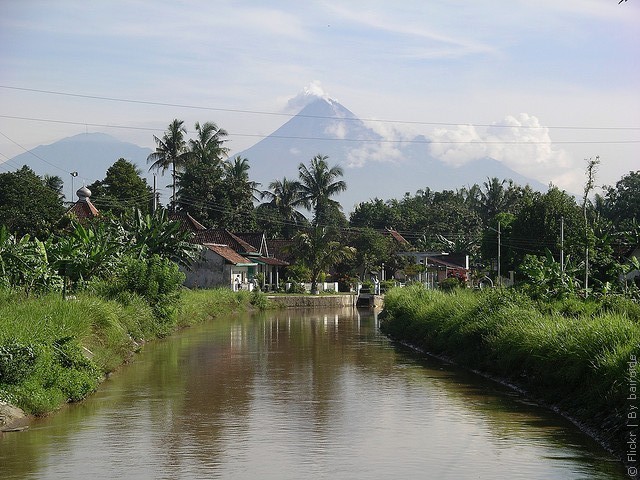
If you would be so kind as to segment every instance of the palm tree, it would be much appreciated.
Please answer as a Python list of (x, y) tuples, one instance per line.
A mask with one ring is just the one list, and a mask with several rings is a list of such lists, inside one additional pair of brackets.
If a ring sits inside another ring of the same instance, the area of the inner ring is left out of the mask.
[(317, 155), (311, 160), (309, 169), (305, 164), (299, 164), (300, 191), (302, 204), (307, 208), (314, 211), (314, 221), (315, 225), (321, 224), (325, 219), (325, 217), (331, 203), (337, 203), (329, 198), (347, 189), (346, 184), (343, 180), (336, 180), (344, 175), (341, 167), (337, 166), (329, 167), (326, 161), (328, 156)]
[(259, 200), (258, 196), (263, 192), (258, 191), (259, 182), (249, 181), (249, 175), (248, 173), (250, 169), (249, 160), (238, 155), (233, 160), (233, 162), (226, 162), (223, 164), (227, 180), (230, 181), (232, 185), (241, 186), (247, 185), (250, 190), (254, 200)]
[(280, 219), (285, 222), (283, 230), (286, 238), (290, 238), (293, 230), (306, 222), (306, 218), (295, 208), (304, 205), (300, 196), (300, 184), (296, 181), (289, 180), (285, 177), (281, 180), (275, 180), (269, 184), (269, 190), (261, 192), (261, 198), (267, 198), (269, 202), (263, 203), (264, 206), (269, 207), (277, 211)]
[(293, 247), (297, 256), (311, 270), (311, 294), (318, 294), (318, 279), (321, 273), (337, 263), (353, 258), (356, 253), (355, 248), (343, 244), (337, 241), (331, 240), (331, 235), (328, 228), (315, 226), (311, 228), (308, 232), (302, 231), (295, 235)]
[(258, 199), (259, 192), (257, 188), (259, 184), (249, 180), (249, 173), (250, 167), (248, 159), (237, 156), (231, 161), (227, 161), (223, 162), (225, 173), (223, 180), (224, 194), (227, 204), (225, 211), (221, 220), (228, 229), (242, 230), (247, 231), (255, 227), (255, 214), (253, 201)]
[(176, 170), (184, 165), (189, 158), (189, 154), (184, 136), (186, 133), (183, 120), (174, 119), (170, 124), (162, 139), (154, 136), (156, 144), (156, 151), (150, 154), (147, 159), (147, 162), (153, 162), (149, 170), (156, 169), (161, 170), (162, 175), (170, 166), (172, 169), (172, 201), (175, 210), (176, 192)]
[(482, 204), (484, 208), (485, 220), (493, 219), (497, 213), (501, 212), (505, 203), (505, 190), (504, 185), (507, 183), (505, 179), (501, 181), (496, 177), (491, 178), (487, 178), (487, 182), (483, 182), (484, 190), (480, 195)]
[(189, 140), (189, 148), (192, 160), (203, 162), (211, 162), (218, 165), (227, 155), (230, 149), (223, 145), (228, 134), (226, 130), (218, 128), (216, 124), (212, 122), (207, 122), (202, 125), (198, 122), (195, 123), (196, 139)]

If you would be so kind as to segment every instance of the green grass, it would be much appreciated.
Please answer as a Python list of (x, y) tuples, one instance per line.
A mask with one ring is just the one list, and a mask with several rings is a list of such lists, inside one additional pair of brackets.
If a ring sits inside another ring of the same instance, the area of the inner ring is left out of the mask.
[[(496, 290), (481, 292), (459, 290), (450, 294), (411, 287), (391, 290), (385, 298), (385, 313), (382, 328), (390, 336), (436, 354), (446, 356), (465, 366), (503, 377), (525, 388), (535, 396), (558, 407), (599, 432), (604, 439), (621, 452), (626, 442), (626, 413), (629, 408), (629, 361), (640, 354), (640, 327), (637, 314), (637, 304), (623, 300), (611, 300), (582, 302), (578, 300), (540, 304), (512, 290)], [(635, 373), (640, 379), (640, 369), (636, 364)]]
[(111, 300), (89, 293), (80, 294), (74, 299), (64, 300), (58, 295), (30, 297), (0, 289), (0, 399), (17, 406), (31, 414), (42, 415), (51, 412), (67, 402), (81, 400), (96, 389), (104, 375), (116, 369), (138, 350), (143, 342), (169, 334), (173, 330), (205, 321), (230, 312), (266, 307), (266, 298), (246, 292), (233, 292), (227, 289), (211, 290), (183, 290), (175, 314), (169, 319), (155, 316), (152, 307), (139, 296), (129, 293), (118, 296), (118, 300)]

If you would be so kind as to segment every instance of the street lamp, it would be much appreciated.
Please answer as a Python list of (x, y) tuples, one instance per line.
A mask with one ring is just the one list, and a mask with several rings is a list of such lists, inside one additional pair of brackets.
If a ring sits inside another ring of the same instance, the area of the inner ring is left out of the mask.
[(71, 198), (71, 203), (73, 203), (74, 187), (74, 178), (78, 176), (78, 172), (76, 171), (72, 171), (74, 172), (70, 172), (71, 178), (71, 193), (70, 200)]

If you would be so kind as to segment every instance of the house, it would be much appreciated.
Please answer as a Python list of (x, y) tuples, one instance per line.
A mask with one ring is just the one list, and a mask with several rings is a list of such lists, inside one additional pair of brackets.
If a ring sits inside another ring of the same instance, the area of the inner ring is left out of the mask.
[(100, 216), (100, 213), (90, 200), (91, 192), (85, 185), (76, 192), (78, 199), (67, 211), (65, 215), (69, 217), (73, 217), (81, 221), (90, 220)]
[(235, 234), (225, 229), (200, 229), (188, 219), (181, 219), (186, 226), (194, 232), (193, 242), (205, 246), (204, 256), (189, 270), (184, 271), (187, 277), (185, 285), (202, 287), (223, 286), (229, 286), (235, 289), (242, 288), (251, 290), (259, 282), (264, 289), (271, 290), (279, 288), (281, 272), (289, 263), (270, 255), (264, 233), (255, 232)]
[(256, 250), (259, 255), (255, 255), (249, 254), (249, 257), (255, 260), (258, 264), (258, 269), (257, 274), (261, 276), (264, 280), (264, 284), (267, 289), (275, 289), (279, 288), (281, 275), (284, 268), (289, 265), (289, 262), (275, 256), (269, 249), (269, 243), (266, 238), (264, 232), (251, 232), (247, 233), (240, 233), (234, 234), (240, 239), (251, 245), (254, 245)]
[(186, 276), (185, 285), (190, 288), (209, 288), (223, 286), (229, 287), (236, 291), (241, 289), (252, 290), (253, 286), (252, 282), (257, 263), (241, 255), (228, 245), (212, 243), (203, 243), (204, 247), (198, 260), (185, 272)]
[[(625, 283), (625, 284), (634, 283), (640, 288), (640, 270), (634, 269), (629, 271), (624, 275), (622, 279)], [(630, 261), (635, 257), (640, 262), (640, 245), (636, 245), (634, 248), (629, 250), (625, 257), (627, 259), (627, 263), (630, 265), (629, 269), (634, 268)]]
[(434, 289), (438, 283), (447, 278), (453, 277), (458, 278), (466, 282), (470, 280), (469, 255), (462, 253), (418, 252), (400, 252), (396, 255), (410, 259), (411, 263), (422, 266), (424, 271), (418, 272), (418, 281)]

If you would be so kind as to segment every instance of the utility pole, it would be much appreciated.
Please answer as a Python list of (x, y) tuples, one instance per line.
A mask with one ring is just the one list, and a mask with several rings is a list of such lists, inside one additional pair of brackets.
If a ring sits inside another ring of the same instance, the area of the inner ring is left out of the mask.
[(153, 177), (153, 191), (152, 210), (152, 214), (156, 214), (155, 213), (157, 209), (157, 192), (156, 179), (156, 175), (154, 172)]
[(561, 264), (561, 271), (563, 278), (564, 276), (565, 267), (564, 258), (564, 216), (562, 216), (561, 219), (561, 233), (560, 231), (561, 237), (560, 241), (561, 245), (561, 254), (560, 258)]
[(589, 243), (590, 239), (589, 232), (589, 227), (587, 213), (588, 196), (590, 192), (594, 187), (596, 170), (600, 162), (599, 156), (596, 156), (595, 160), (588, 160), (586, 175), (587, 175), (587, 181), (584, 190), (583, 204), (582, 206), (584, 219), (585, 235), (585, 282), (584, 287), (586, 299), (588, 296), (589, 262)]
[(497, 238), (497, 243), (498, 241), (497, 248), (497, 282), (500, 287), (502, 283), (501, 280), (501, 223), (502, 222), (498, 221)]
[(74, 172), (70, 172), (71, 178), (71, 195), (70, 199), (71, 203), (74, 203), (74, 178), (78, 176), (78, 172), (76, 171), (72, 171)]

